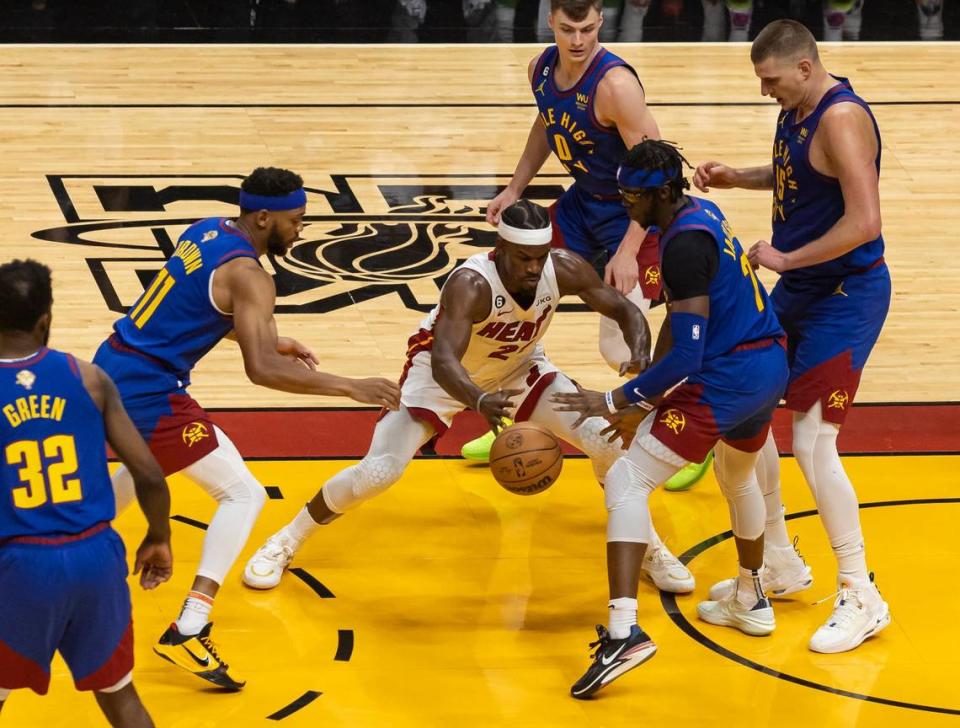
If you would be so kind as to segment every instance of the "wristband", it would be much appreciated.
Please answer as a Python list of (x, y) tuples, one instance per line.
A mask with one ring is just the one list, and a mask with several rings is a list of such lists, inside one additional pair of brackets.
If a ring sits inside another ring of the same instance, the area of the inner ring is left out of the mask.
[(487, 392), (483, 392), (478, 396), (475, 408), (474, 406), (475, 411), (479, 412), (481, 403), (484, 397), (485, 397), (492, 393)]
[(605, 402), (608, 410), (610, 414), (617, 414), (617, 409), (613, 401), (613, 390), (606, 392), (604, 396)]

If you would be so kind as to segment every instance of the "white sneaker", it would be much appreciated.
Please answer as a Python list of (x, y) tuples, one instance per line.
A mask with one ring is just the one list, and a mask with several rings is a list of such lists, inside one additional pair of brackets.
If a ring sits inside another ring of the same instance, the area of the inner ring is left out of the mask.
[(873, 583), (873, 574), (868, 585), (855, 588), (840, 587), (832, 615), (812, 636), (809, 643), (809, 650), (821, 653), (837, 653), (852, 650), (861, 644), (866, 638), (876, 634), (890, 624), (890, 615), (888, 606)]
[(282, 537), (281, 532), (270, 537), (260, 549), (250, 558), (245, 567), (242, 579), (247, 586), (258, 589), (272, 589), (279, 585), (284, 571), (289, 565), (292, 560), (294, 553), (286, 538)]
[[(811, 571), (796, 549), (797, 537), (792, 547), (772, 547), (764, 549), (764, 563), (760, 573), (762, 589), (770, 597), (783, 597), (809, 588), (813, 582)], [(711, 587), (709, 594), (710, 600), (723, 600), (735, 594), (737, 581), (735, 577), (718, 582)]]
[(699, 603), (697, 609), (699, 618), (711, 624), (734, 627), (751, 636), (763, 636), (768, 635), (774, 631), (776, 625), (773, 609), (768, 599), (762, 597), (751, 609), (745, 606), (734, 596), (719, 600), (705, 601)]
[(641, 566), (643, 575), (652, 581), (659, 590), (672, 593), (683, 594), (692, 592), (695, 587), (695, 580), (691, 572), (662, 543), (658, 548), (648, 547)]

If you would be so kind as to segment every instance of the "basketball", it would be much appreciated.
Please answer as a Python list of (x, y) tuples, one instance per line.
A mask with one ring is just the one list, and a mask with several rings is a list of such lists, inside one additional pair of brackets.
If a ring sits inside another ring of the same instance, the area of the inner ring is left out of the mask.
[(497, 482), (507, 490), (518, 495), (532, 495), (544, 491), (554, 483), (561, 472), (563, 460), (559, 443), (555, 436), (542, 426), (529, 422), (520, 422), (504, 429), (497, 435), (490, 452), (490, 469)]

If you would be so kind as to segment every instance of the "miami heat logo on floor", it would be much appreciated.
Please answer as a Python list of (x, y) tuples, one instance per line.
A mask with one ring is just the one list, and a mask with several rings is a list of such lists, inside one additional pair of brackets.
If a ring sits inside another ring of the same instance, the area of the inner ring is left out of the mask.
[[(469, 256), (494, 244), (496, 234), (484, 221), (485, 206), (510, 179), (504, 175), (307, 175), (308, 206), (303, 237), (286, 256), (263, 258), (265, 268), (273, 274), (277, 289), (277, 311), (283, 313), (324, 313), (386, 295), (395, 295), (406, 307), (425, 312), (438, 302), (441, 285), (453, 268)], [(125, 313), (171, 255), (182, 232), (197, 219), (216, 216), (236, 217), (241, 175), (48, 175), (48, 182), (67, 224), (33, 233), (40, 240), (84, 246), (92, 252), (109, 249), (110, 255), (85, 259), (109, 309)], [(527, 190), (526, 196), (547, 205), (561, 194), (564, 175), (541, 175)]]

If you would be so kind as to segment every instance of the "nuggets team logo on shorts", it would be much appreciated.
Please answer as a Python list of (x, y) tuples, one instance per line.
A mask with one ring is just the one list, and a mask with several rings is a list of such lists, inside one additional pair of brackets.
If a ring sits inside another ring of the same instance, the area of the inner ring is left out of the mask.
[(675, 435), (679, 435), (684, 429), (686, 423), (684, 414), (676, 409), (671, 408), (664, 412), (659, 422), (672, 431)]
[(848, 393), (844, 390), (836, 390), (829, 395), (827, 403), (828, 409), (845, 409), (849, 403), (849, 398)]
[(210, 437), (210, 433), (206, 425), (200, 422), (193, 422), (183, 428), (182, 435), (183, 442), (189, 447), (191, 447), (202, 440)]
[(15, 379), (16, 384), (24, 388), (29, 391), (32, 390), (33, 385), (36, 380), (36, 375), (29, 370), (24, 369), (18, 372)]
[[(438, 303), (441, 285), (452, 269), (474, 253), (493, 248), (497, 234), (484, 223), (485, 205), (510, 179), (502, 174), (483, 177), (448, 174), (400, 175), (314, 175), (305, 182), (308, 199), (303, 236), (283, 258), (272, 258), (279, 313), (326, 313), (386, 295), (409, 309), (426, 312)], [(95, 174), (47, 175), (52, 205), (59, 205), (65, 224), (32, 233), (39, 240), (86, 247), (85, 260), (109, 310), (125, 314), (172, 254), (185, 229), (196, 220), (213, 216), (235, 217), (242, 174), (148, 175), (121, 177)], [(532, 183), (536, 199), (545, 204), (563, 194), (566, 174), (541, 174)], [(577, 310), (578, 304), (561, 304), (561, 310)]]
[(644, 279), (645, 285), (658, 285), (661, 277), (660, 271), (658, 266), (654, 265), (649, 267), (645, 270)]

